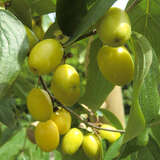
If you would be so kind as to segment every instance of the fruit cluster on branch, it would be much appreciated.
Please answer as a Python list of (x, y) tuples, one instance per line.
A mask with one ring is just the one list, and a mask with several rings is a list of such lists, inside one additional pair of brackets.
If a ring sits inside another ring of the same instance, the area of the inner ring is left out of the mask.
[[(31, 49), (28, 59), (28, 63), (31, 70), (38, 76), (43, 87), (43, 89), (39, 88), (33, 88), (30, 92), (27, 98), (27, 107), (34, 120), (39, 121), (38, 125), (36, 126), (34, 134), (36, 144), (44, 151), (49, 152), (57, 148), (60, 142), (60, 135), (63, 135), (61, 148), (64, 153), (72, 155), (78, 150), (81, 145), (86, 155), (91, 158), (98, 158), (100, 153), (100, 137), (106, 139), (109, 143), (113, 143), (121, 136), (120, 132), (124, 134), (124, 130), (118, 130), (112, 126), (105, 124), (98, 126), (94, 123), (89, 122), (85, 120), (72, 110), (70, 106), (74, 105), (80, 99), (80, 78), (78, 73), (75, 68), (68, 64), (64, 64), (62, 61), (64, 57), (64, 51), (63, 47), (59, 41), (55, 39), (45, 39), (38, 42), (31, 35), (28, 29), (26, 29), (30, 43), (32, 42)], [(97, 33), (103, 44), (97, 54), (97, 63), (100, 70), (105, 79), (116, 85), (122, 86), (128, 83), (133, 79), (134, 71), (134, 64), (131, 56), (128, 50), (123, 46), (129, 39), (131, 35), (131, 27), (128, 15), (125, 11), (115, 7), (109, 9), (103, 17), (98, 22), (94, 31), (87, 36)], [(87, 125), (93, 128), (93, 132), (83, 135), (83, 132), (77, 128), (71, 128), (72, 119), (70, 113), (76, 116), (76, 117)], [(51, 94), (41, 76), (52, 72), (53, 74), (51, 85)], [(77, 40), (87, 37), (84, 35)], [(58, 107), (53, 107), (56, 102)]]

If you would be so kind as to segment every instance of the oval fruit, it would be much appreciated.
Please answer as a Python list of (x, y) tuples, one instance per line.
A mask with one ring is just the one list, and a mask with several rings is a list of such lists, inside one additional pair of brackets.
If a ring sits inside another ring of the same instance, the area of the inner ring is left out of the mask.
[(113, 7), (112, 6), (100, 20), (97, 25), (97, 32), (99, 36), (103, 43), (113, 47), (117, 47), (125, 44), (128, 39), (129, 41), (129, 39), (131, 35), (131, 26), (129, 18), (126, 12), (119, 8)]
[(71, 106), (77, 102), (80, 96), (80, 79), (79, 75), (75, 69), (71, 65), (65, 64), (63, 65), (59, 65), (55, 71), (53, 77), (51, 85), (51, 90), (53, 93), (56, 99), (60, 101), (63, 105), (70, 106)]
[(72, 155), (73, 154), (78, 150), (81, 145), (83, 141), (83, 136), (82, 132), (78, 129), (77, 128), (73, 128), (69, 130), (63, 138), (62, 141), (62, 151), (66, 154)]
[[(109, 131), (99, 130), (100, 136), (105, 139), (109, 141), (111, 143), (115, 142), (121, 135), (119, 132), (115, 132)], [(116, 128), (112, 126), (107, 124), (103, 124), (101, 127), (101, 128), (105, 128), (109, 129), (116, 130)]]
[(49, 119), (50, 119), (51, 114), (53, 113), (53, 109), (51, 108), (53, 108), (51, 100), (48, 94), (45, 90), (38, 88), (33, 88), (30, 92), (27, 98), (27, 106), (30, 114), (32, 115), (33, 119), (40, 121), (45, 121)]
[(104, 45), (99, 51), (97, 57), (98, 66), (104, 77), (109, 81), (116, 85), (120, 85), (120, 86), (124, 85), (128, 83), (133, 79), (134, 73), (134, 64), (131, 56), (127, 49), (124, 46), (115, 48)]
[(71, 127), (71, 117), (70, 113), (63, 109), (59, 109), (58, 111), (52, 113), (51, 117), (51, 121), (52, 119), (56, 124), (58, 128), (59, 132), (59, 134), (65, 134)]
[(100, 144), (99, 140), (97, 136), (93, 134), (89, 134), (85, 136), (84, 137), (82, 146), (85, 154), (90, 158), (98, 158), (100, 149)]
[(50, 152), (57, 148), (59, 143), (59, 134), (58, 129), (56, 125), (52, 120), (49, 120), (45, 122), (39, 122), (39, 123), (36, 128), (35, 131), (35, 139), (37, 144), (42, 150), (46, 152)]
[(64, 52), (63, 49), (62, 45), (56, 40), (54, 39), (45, 39), (36, 44), (32, 49), (29, 56), (28, 62), (30, 67), (33, 72), (39, 74), (39, 75), (46, 74), (50, 73), (50, 72), (54, 71), (54, 70), (60, 63), (63, 57)]

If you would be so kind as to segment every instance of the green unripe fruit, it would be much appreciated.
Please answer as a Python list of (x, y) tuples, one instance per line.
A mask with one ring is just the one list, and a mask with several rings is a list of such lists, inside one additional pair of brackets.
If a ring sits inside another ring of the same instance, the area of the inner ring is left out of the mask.
[(48, 94), (45, 90), (37, 88), (33, 88), (30, 92), (27, 98), (27, 105), (29, 112), (32, 116), (34, 120), (42, 121), (46, 121), (46, 120), (50, 119), (51, 114), (53, 113), (53, 109), (51, 108), (53, 108), (51, 100)]
[(53, 93), (56, 99), (60, 101), (63, 105), (70, 106), (71, 106), (77, 102), (80, 96), (80, 79), (79, 75), (75, 69), (71, 65), (65, 64), (63, 65), (59, 65), (56, 69), (53, 75), (53, 77), (51, 85), (51, 90)]
[(131, 56), (127, 49), (124, 47), (119, 47), (115, 48), (104, 45), (99, 51), (97, 57), (98, 66), (103, 75), (106, 79), (107, 80), (113, 83), (113, 84), (121, 86), (126, 84), (130, 82), (133, 78), (134, 74), (134, 64)]
[(54, 70), (60, 63), (63, 57), (64, 52), (63, 49), (62, 45), (56, 40), (54, 39), (45, 39), (36, 44), (32, 49), (29, 56), (28, 62), (30, 67), (33, 72), (38, 74), (40, 75), (47, 74), (54, 71)]
[(88, 157), (94, 159), (92, 158), (97, 159), (99, 157), (100, 145), (100, 143), (98, 137), (97, 137), (93, 134), (89, 134), (85, 136), (84, 135), (83, 143), (82, 145), (84, 153), (88, 156)]
[(72, 155), (73, 154), (78, 150), (81, 145), (83, 141), (83, 136), (82, 132), (78, 129), (77, 128), (73, 128), (69, 130), (63, 138), (62, 141), (62, 151), (66, 154)]
[(116, 47), (121, 46), (125, 44), (128, 39), (129, 41), (129, 39), (131, 35), (131, 26), (129, 18), (126, 12), (120, 9), (121, 8), (111, 7), (106, 13), (99, 21), (97, 25), (97, 32), (99, 36), (103, 43), (113, 47)]

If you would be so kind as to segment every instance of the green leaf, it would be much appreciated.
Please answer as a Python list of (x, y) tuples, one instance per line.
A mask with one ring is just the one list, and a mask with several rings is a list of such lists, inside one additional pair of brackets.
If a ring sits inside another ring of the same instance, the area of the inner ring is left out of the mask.
[(160, 51), (159, 53), (160, 48), (160, 44), (159, 46), (160, 40), (160, 34), (159, 30), (160, 26), (159, 20), (160, 22), (160, 11), (159, 13), (160, 7), (160, 1), (158, 0), (141, 0), (141, 2), (130, 10), (129, 11), (129, 15), (131, 19), (132, 27), (133, 30), (138, 32), (141, 33), (146, 36), (146, 37), (150, 42), (156, 53), (159, 59), (160, 55)]
[(6, 143), (11, 140), (11, 138), (17, 134), (20, 129), (21, 128), (16, 126), (13, 128), (5, 128), (2, 133), (0, 140), (0, 147), (1, 147)]
[(20, 73), (16, 79), (12, 87), (11, 91), (13, 91), (14, 96), (20, 98), (22, 101), (23, 99), (24, 104), (26, 104), (26, 98), (28, 94), (31, 90), (33, 88), (34, 88), (37, 82), (37, 78), (38, 78), (34, 73), (30, 71), (28, 64), (28, 59), (26, 59), (23, 65)]
[(136, 138), (137, 142), (136, 144), (139, 146), (146, 146), (148, 144), (149, 138), (149, 128), (145, 128), (145, 130), (139, 134)]
[(28, 41), (26, 34), (26, 32), (23, 24), (12, 14), (8, 11), (4, 10), (0, 10), (0, 74), (0, 98), (4, 97), (11, 86), (17, 77), (20, 71), (22, 65), (27, 54), (29, 50), (29, 46)]
[(137, 139), (135, 138), (130, 141), (124, 144), (122, 145), (124, 146), (121, 146), (120, 154), (120, 158), (125, 158), (130, 155), (136, 152), (142, 148), (142, 147), (137, 145)]
[(100, 107), (105, 100), (107, 96), (113, 88), (113, 85), (106, 80), (103, 76), (99, 70), (97, 63), (97, 55), (98, 51), (102, 45), (101, 41), (98, 39), (97, 39), (93, 41), (91, 45), (89, 57), (89, 62), (87, 70), (88, 75), (87, 76), (87, 81), (85, 94), (81, 97), (79, 102), (84, 104), (89, 107), (95, 111)]
[[(0, 148), (0, 159), (3, 160), (19, 160), (17, 159), (23, 160), (19, 158), (23, 155), (24, 160), (49, 160), (49, 153), (43, 152), (36, 146), (38, 145), (33, 144), (27, 139), (26, 134), (26, 128), (18, 128), (20, 129), (16, 130), (15, 131), (16, 134), (13, 134), (12, 138)], [(12, 132), (10, 132), (11, 134), (12, 136)]]
[(140, 103), (145, 119), (147, 124), (148, 124), (154, 119), (158, 116), (158, 113), (160, 109), (160, 105), (159, 88), (159, 77), (160, 73), (159, 68), (159, 61), (154, 51), (153, 53), (153, 59), (151, 67), (149, 72), (145, 79), (144, 83), (141, 90), (140, 97)]
[(122, 144), (123, 138), (123, 137), (122, 135), (119, 139), (110, 146), (105, 154), (104, 160), (112, 160), (118, 156), (119, 155), (119, 151)]
[(32, 8), (32, 11), (36, 13), (36, 14), (40, 16), (46, 14), (53, 12), (55, 12), (55, 9), (56, 7), (53, 1), (51, 0), (44, 0), (46, 1), (42, 0), (28, 0), (31, 8)]
[(159, 160), (160, 158), (160, 151), (159, 153), (160, 148), (159, 147), (151, 137), (150, 136), (150, 140), (147, 146), (147, 147), (144, 148), (139, 151), (137, 155), (137, 160)]
[(135, 55), (135, 73), (133, 83), (133, 94), (132, 105), (128, 122), (126, 129), (126, 132), (124, 138), (124, 143), (125, 143), (137, 136), (145, 127), (145, 121), (144, 116), (141, 109), (139, 102), (139, 97), (141, 89), (142, 86), (145, 78), (150, 68), (152, 61), (152, 48), (150, 44), (146, 38), (140, 34), (134, 32), (132, 38), (133, 36), (133, 41), (132, 43), (133, 47), (132, 49)]
[(155, 117), (155, 120), (150, 124), (152, 132), (152, 135), (155, 140), (159, 146), (160, 148), (160, 133), (159, 135), (160, 131), (160, 126), (159, 128), (160, 124), (160, 114), (159, 117), (158, 115), (156, 119)]
[(46, 32), (44, 36), (44, 39), (51, 38), (55, 38), (56, 36), (54, 33), (59, 30), (59, 27), (56, 21), (55, 23), (54, 23), (51, 25), (50, 26)]
[(82, 148), (79, 148), (77, 152), (76, 153), (72, 155), (68, 155), (64, 154), (61, 152), (62, 154), (62, 159), (65, 160), (73, 160), (71, 159), (76, 160), (83, 160), (81, 159), (86, 160), (91, 160), (87, 157), (86, 156), (83, 151)]
[(152, 154), (155, 160), (156, 160), (160, 159), (160, 151), (159, 153), (160, 149), (160, 145), (159, 147), (152, 137), (151, 136), (150, 139), (150, 140), (147, 146), (150, 151)]
[(72, 36), (74, 33), (76, 29), (79, 25), (82, 18), (86, 15), (87, 11), (87, 7), (86, 2), (88, 1), (80, 0), (77, 1), (73, 0), (66, 0), (68, 1), (63, 0), (59, 0), (57, 1), (56, 10), (56, 15), (58, 24), (65, 35)]
[(19, 130), (12, 130), (8, 131), (10, 130), (8, 128), (7, 131), (5, 132), (7, 132), (6, 136), (9, 136), (9, 132), (11, 135), (11, 136), (8, 142), (6, 143), (2, 146), (1, 145), (0, 154), (1, 160), (11, 159), (12, 156), (18, 153), (19, 150), (23, 148), (22, 147), (24, 142), (25, 131), (24, 129), (22, 130), (23, 129)]
[[(149, 148), (145, 148), (141, 150), (140, 149), (140, 153), (139, 151), (136, 157), (136, 160), (157, 160), (155, 159), (154, 158), (152, 154), (148, 149)], [(134, 159), (133, 158), (133, 160), (134, 160)]]
[[(22, 22), (27, 26), (30, 28), (32, 28), (32, 21), (31, 10), (29, 5), (27, 1), (28, 0), (12, 0), (11, 5), (9, 8), (9, 10), (13, 12), (13, 14), (15, 14), (20, 21), (21, 19), (21, 23)], [(16, 28), (15, 29), (16, 31)]]
[(54, 153), (54, 156), (55, 160), (62, 160), (62, 158), (61, 153), (56, 150), (52, 153)]
[(109, 110), (103, 109), (98, 110), (102, 112), (104, 117), (115, 127), (118, 129), (123, 129), (123, 127), (121, 123), (117, 117), (111, 112)]
[(0, 121), (9, 127), (11, 127), (11, 128), (15, 126), (15, 121), (16, 123), (15, 117), (15, 113), (14, 115), (13, 109), (15, 106), (15, 101), (14, 103), (13, 99), (9, 99), (7, 98), (5, 99), (1, 99), (0, 102)]
[[(75, 28), (72, 34), (72, 35), (69, 40), (65, 45), (68, 45), (72, 43), (79, 37), (87, 31), (91, 26), (95, 25), (98, 20), (104, 15), (107, 10), (108, 9), (109, 9), (116, 0), (96, 0), (92, 2), (90, 6), (86, 6), (88, 7), (88, 9), (86, 13), (84, 13), (80, 10), (75, 10), (75, 12), (72, 12), (74, 7), (75, 6), (71, 6), (71, 4), (65, 6), (64, 9), (65, 10), (71, 10), (72, 16), (74, 15), (78, 15), (80, 11), (81, 15), (79, 19), (78, 24)], [(69, 23), (68, 21), (70, 20), (72, 23), (72, 19), (71, 16), (68, 20), (67, 18), (67, 23)], [(82, 7), (81, 9), (83, 10), (84, 8)], [(83, 3), (85, 3), (84, 0)], [(61, 15), (63, 13), (62, 11)], [(64, 3), (64, 0), (63, 1)]]

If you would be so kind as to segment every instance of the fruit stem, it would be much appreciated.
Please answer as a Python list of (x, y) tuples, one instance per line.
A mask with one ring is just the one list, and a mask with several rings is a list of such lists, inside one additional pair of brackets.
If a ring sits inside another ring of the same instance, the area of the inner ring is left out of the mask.
[(93, 128), (100, 130), (110, 131), (115, 132), (125, 133), (125, 131), (123, 130), (116, 130), (118, 129), (114, 130), (112, 129), (102, 128), (97, 126), (93, 123), (89, 122), (85, 120), (81, 117), (75, 112), (73, 110), (66, 106), (62, 105), (59, 101), (55, 100), (56, 102), (56, 104), (57, 102), (59, 106), (60, 106), (75, 116), (81, 121), (87, 125)]
[[(81, 35), (78, 39), (74, 41), (71, 45), (75, 43), (76, 42), (89, 37), (90, 36), (95, 35), (97, 33), (96, 30), (96, 29), (93, 30), (85, 34)], [(65, 45), (62, 47), (67, 47)]]
[(45, 90), (46, 90), (48, 94), (51, 98), (51, 99), (53, 106), (53, 110), (56, 111), (59, 109), (56, 107), (54, 107), (55, 98), (53, 96), (48, 89), (47, 86), (44, 81), (42, 77), (43, 76), (39, 76), (39, 80), (41, 83), (44, 89)]
[(85, 120), (81, 117), (75, 112), (71, 109), (69, 107), (65, 106), (59, 102), (59, 101), (55, 99), (53, 95), (51, 94), (46, 85), (42, 77), (43, 76), (39, 76), (40, 81), (44, 89), (45, 90), (47, 91), (52, 101), (52, 103), (56, 102), (56, 103), (67, 111), (74, 115), (75, 116), (81, 121), (87, 125), (98, 130), (102, 130), (114, 132), (125, 133), (125, 131), (123, 130), (114, 129), (102, 128), (98, 126), (97, 126), (93, 123), (89, 122)]
[(96, 34), (96, 29), (95, 29), (90, 32), (83, 35), (79, 37), (76, 41), (79, 41), (83, 39)]

